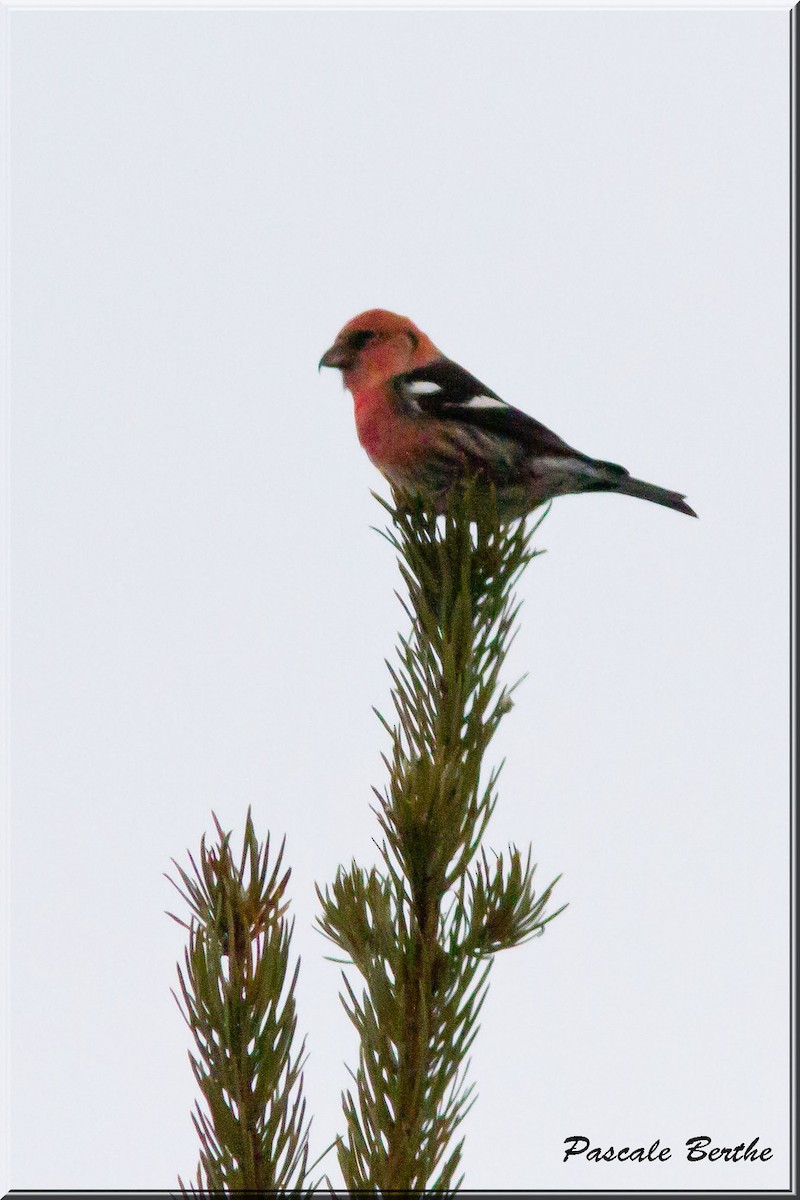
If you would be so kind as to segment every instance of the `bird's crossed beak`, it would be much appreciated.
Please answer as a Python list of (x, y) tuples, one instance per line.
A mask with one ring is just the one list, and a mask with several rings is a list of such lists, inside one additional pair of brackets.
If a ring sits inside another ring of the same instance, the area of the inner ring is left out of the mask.
[(337, 341), (324, 353), (318, 364), (318, 371), (323, 367), (342, 369), (346, 369), (354, 365), (356, 356), (352, 348), (342, 342)]

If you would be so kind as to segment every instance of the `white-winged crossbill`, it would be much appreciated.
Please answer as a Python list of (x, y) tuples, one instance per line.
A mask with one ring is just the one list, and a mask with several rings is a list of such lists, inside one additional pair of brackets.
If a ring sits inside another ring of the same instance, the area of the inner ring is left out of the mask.
[(682, 494), (633, 478), (624, 467), (577, 452), (539, 422), (509, 404), (444, 354), (407, 318), (376, 308), (349, 320), (320, 361), (319, 365), (341, 369), (344, 385), (353, 395), (358, 438), (369, 457), (391, 484), (409, 492), (423, 491), (436, 497), (437, 511), (443, 511), (450, 487), (473, 475), (495, 484), (501, 515), (506, 519), (518, 518), (542, 503), (561, 495), (595, 491), (614, 492), (646, 499), (695, 517)]

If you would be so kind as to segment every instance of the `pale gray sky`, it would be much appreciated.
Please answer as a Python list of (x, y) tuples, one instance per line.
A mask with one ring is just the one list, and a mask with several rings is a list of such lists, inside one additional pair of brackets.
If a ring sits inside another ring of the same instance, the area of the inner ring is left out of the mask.
[[(371, 784), (382, 784), (385, 738), (370, 706), (386, 707), (388, 655), (401, 620), (392, 552), (369, 527), (383, 517), (369, 490), (382, 484), (356, 443), (349, 397), (315, 363), (346, 318), (377, 305), (410, 314), (450, 356), (578, 447), (688, 495), (700, 521), (618, 496), (572, 497), (556, 502), (519, 590), (525, 601), (507, 675), (529, 674), (493, 751), (508, 758), (488, 845), (532, 842), (543, 882), (563, 871), (558, 897), (571, 905), (543, 939), (498, 959), (471, 1068), (480, 1097), (464, 1127), (468, 1187), (780, 1189), (788, 1186), (788, 14), (780, 11), (592, 12), (15, 12), (11, 14), (11, 382), (12, 1184), (15, 1188), (169, 1188), (196, 1165), (187, 1034), (170, 995), (183, 938), (162, 911), (175, 903), (161, 873), (211, 826), (211, 809), (239, 836), (249, 803), (261, 834), (287, 835), (301, 976), (298, 1007), (311, 1055), (305, 1077), (315, 1155), (342, 1129), (338, 1097), (356, 1053), (326, 945), (314, 929), (314, 882), (330, 882), (340, 862), (373, 860)], [(674, 1158), (660, 1165), (562, 1163), (564, 1138), (579, 1133), (600, 1145), (668, 1143)], [(682, 1145), (699, 1133), (728, 1145), (757, 1136), (775, 1152), (768, 1164), (686, 1164)]]

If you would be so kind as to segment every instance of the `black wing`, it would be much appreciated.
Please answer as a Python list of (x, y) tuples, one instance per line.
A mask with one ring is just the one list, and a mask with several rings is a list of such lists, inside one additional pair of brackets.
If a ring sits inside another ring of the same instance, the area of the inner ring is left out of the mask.
[(528, 453), (537, 456), (561, 456), (587, 460), (587, 456), (576, 451), (555, 434), (533, 418), (502, 400), (499, 396), (454, 361), (442, 357), (425, 366), (395, 377), (392, 383), (405, 404), (413, 404), (428, 415), (444, 420), (452, 419), (523, 445)]

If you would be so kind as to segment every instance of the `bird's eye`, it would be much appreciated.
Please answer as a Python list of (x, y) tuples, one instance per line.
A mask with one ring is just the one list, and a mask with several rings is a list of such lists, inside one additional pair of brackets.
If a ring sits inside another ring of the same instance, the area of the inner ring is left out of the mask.
[(371, 331), (356, 331), (350, 335), (349, 342), (351, 346), (354, 350), (359, 351), (376, 335)]

